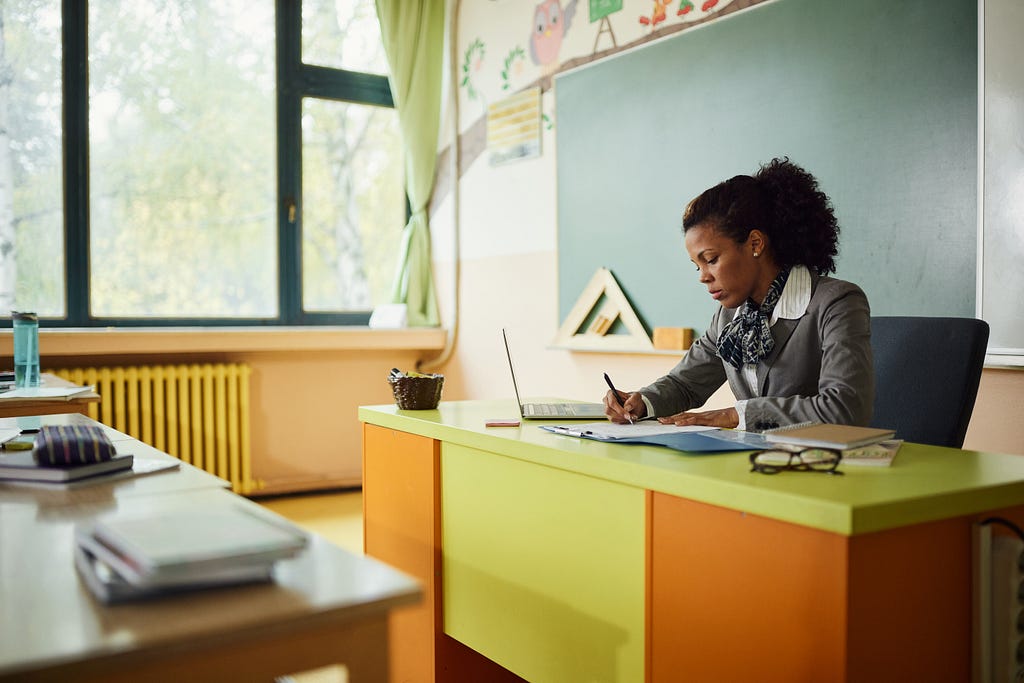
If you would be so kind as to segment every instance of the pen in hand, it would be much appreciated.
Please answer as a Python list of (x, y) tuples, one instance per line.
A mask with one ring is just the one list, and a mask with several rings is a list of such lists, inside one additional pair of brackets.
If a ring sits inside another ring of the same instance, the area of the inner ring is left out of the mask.
[[(613, 394), (620, 407), (625, 408), (624, 403), (618, 392), (607, 373), (603, 373), (606, 382)], [(631, 414), (627, 412), (626, 417), (630, 424), (634, 424), (634, 420)]]

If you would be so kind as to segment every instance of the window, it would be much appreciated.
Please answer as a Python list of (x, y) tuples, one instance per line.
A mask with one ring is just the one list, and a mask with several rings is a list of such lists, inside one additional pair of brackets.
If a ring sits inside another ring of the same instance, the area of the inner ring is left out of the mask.
[[(103, 0), (63, 4), (58, 0), (3, 0), (0, 75), (0, 111), (14, 112), (9, 141), (0, 137), (0, 243), (11, 256), (0, 261), (0, 307), (38, 311), (51, 325), (113, 325), (364, 324), (374, 306), (386, 300), (395, 268), (394, 251), (405, 217), (401, 146), (373, 0), (197, 0)], [(5, 150), (10, 150), (14, 192), (2, 181)], [(2, 220), (5, 201), (13, 218)]]
[(32, 306), (40, 315), (63, 317), (66, 312), (64, 269), (62, 136), (61, 125), (62, 98), (61, 85), (62, 44), (61, 39), (61, 0), (4, 0), (0, 6), (0, 311), (3, 318), (10, 309)]

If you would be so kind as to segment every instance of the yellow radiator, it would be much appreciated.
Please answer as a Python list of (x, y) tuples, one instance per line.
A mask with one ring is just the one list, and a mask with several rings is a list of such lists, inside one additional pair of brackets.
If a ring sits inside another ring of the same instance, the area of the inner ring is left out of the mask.
[(126, 367), (75, 368), (50, 370), (54, 374), (81, 385), (94, 385), (101, 398), (101, 402), (88, 406), (90, 417), (231, 482), (232, 489), (237, 493), (247, 494), (258, 488), (252, 476), (251, 463), (249, 382), (250, 366), (243, 364), (205, 364)]

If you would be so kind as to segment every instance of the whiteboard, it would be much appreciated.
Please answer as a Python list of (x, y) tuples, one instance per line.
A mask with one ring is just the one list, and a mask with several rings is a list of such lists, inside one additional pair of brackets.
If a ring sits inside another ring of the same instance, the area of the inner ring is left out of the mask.
[(983, 15), (983, 86), (980, 100), (984, 109), (982, 122), (981, 231), (979, 254), (979, 316), (990, 323), (988, 365), (1024, 365), (1024, 69), (1021, 64), (1020, 40), (1024, 34), (1024, 3), (1020, 0), (984, 0), (978, 5)]

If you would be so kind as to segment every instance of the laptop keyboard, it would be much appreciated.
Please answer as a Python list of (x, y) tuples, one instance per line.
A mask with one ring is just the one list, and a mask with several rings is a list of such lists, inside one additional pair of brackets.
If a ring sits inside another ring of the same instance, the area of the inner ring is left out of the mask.
[(575, 411), (565, 404), (531, 404), (532, 409), (528, 412), (536, 415), (555, 416), (571, 416), (575, 414)]

